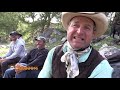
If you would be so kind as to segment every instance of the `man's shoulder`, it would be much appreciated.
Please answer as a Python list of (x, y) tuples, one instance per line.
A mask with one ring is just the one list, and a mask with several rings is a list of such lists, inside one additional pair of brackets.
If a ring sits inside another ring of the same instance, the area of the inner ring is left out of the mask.
[(29, 49), (28, 52), (29, 53), (35, 52), (36, 50), (36, 48), (31, 48), (33, 49)]
[(105, 59), (97, 50), (92, 47), (92, 50), (90, 56), (102, 61), (103, 60)]
[(44, 48), (43, 51), (48, 53), (50, 51), (46, 48)]
[(24, 44), (21, 40), (17, 39), (16, 44), (22, 46), (26, 45), (25, 44), (25, 42)]
[(50, 51), (46, 48), (39, 50), (37, 49), (39, 48), (32, 48), (34, 49), (30, 50), (31, 52), (34, 51), (46, 52)]
[(33, 48), (29, 51), (33, 51), (38, 50), (37, 48)]

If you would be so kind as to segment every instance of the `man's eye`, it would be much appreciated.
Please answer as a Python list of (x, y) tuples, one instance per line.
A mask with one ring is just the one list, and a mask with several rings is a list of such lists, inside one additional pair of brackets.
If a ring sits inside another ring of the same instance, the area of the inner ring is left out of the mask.
[(90, 30), (92, 29), (88, 26), (83, 27), (88, 30)]
[(76, 24), (74, 24), (71, 26), (78, 27), (80, 26)]

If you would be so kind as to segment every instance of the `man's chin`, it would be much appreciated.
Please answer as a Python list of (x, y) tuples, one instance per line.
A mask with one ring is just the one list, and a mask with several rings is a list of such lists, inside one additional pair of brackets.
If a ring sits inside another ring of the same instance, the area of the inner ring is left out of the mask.
[(76, 49), (84, 48), (84, 45), (75, 43), (73, 43), (73, 48)]
[(77, 47), (74, 46), (74, 50), (78, 50), (82, 48), (84, 47), (79, 47), (75, 46)]

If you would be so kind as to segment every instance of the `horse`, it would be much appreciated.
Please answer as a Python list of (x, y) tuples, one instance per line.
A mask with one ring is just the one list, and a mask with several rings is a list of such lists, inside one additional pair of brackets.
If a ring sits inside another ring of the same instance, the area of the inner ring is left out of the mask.
[(116, 34), (117, 36), (118, 34), (120, 40), (120, 25), (113, 25), (113, 27), (111, 29), (110, 37), (111, 35), (114, 39)]

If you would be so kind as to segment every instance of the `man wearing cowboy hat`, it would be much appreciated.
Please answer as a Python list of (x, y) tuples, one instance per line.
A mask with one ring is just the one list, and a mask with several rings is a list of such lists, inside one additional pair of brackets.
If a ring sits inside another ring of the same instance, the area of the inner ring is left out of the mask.
[(24, 44), (19, 40), (18, 39), (17, 35), (19, 34), (15, 31), (12, 31), (9, 35), (9, 37), (11, 42), (9, 47), (10, 47), (8, 52), (7, 52), (5, 56), (4, 56), (0, 59), (2, 74), (3, 77), (4, 73), (6, 70), (7, 69), (9, 68), (9, 65), (13, 64), (17, 64), (15, 63), (20, 62), (18, 61), (26, 55), (25, 48)]
[(98, 13), (94, 12), (63, 12), (61, 17), (63, 26), (66, 29), (67, 33), (67, 40), (63, 45), (55, 47), (52, 49), (49, 52), (43, 67), (40, 73), (39, 72), (38, 78), (79, 78), (111, 78), (112, 76), (113, 69), (110, 65), (107, 60), (106, 60), (90, 45), (92, 40), (104, 34), (108, 27), (108, 22), (107, 18), (103, 13), (99, 12)]

